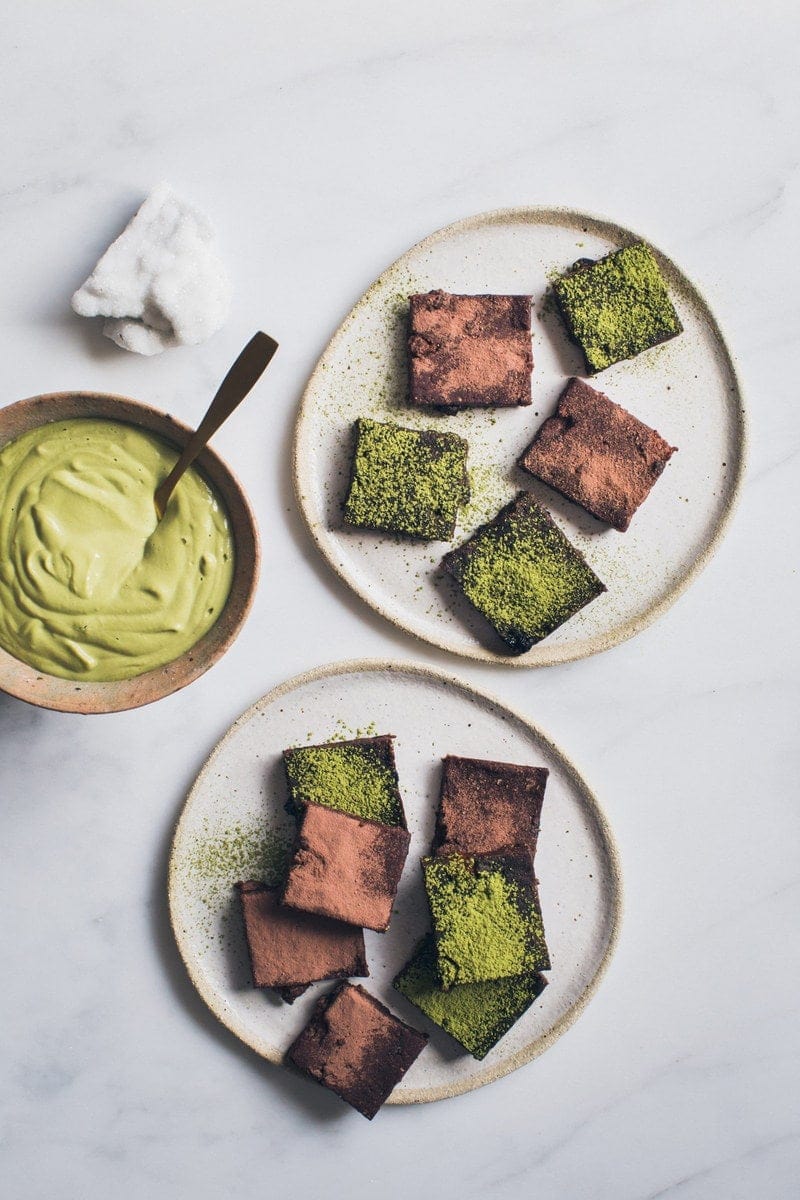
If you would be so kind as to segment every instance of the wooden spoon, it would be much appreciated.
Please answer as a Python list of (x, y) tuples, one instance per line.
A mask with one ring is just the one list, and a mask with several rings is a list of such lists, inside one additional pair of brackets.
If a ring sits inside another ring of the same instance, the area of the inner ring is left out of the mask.
[(154, 497), (155, 506), (159, 521), (163, 516), (173, 490), (186, 469), (191, 465), (214, 434), (252, 389), (278, 349), (278, 343), (263, 332), (257, 332), (242, 351), (224, 378), (205, 415), (181, 454), (171, 472), (158, 487)]

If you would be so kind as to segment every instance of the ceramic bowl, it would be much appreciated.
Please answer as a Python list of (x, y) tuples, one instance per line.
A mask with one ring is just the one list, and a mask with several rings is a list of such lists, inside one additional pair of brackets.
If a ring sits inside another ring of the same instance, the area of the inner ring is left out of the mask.
[[(227, 650), (240, 631), (253, 601), (259, 573), (260, 551), (256, 522), (244, 491), (232, 472), (214, 451), (206, 447), (195, 464), (215, 488), (227, 509), (235, 546), (235, 569), (230, 595), (218, 620), (194, 646), (170, 663), (127, 680), (111, 682), (80, 682), (45, 674), (0, 649), (0, 690), (41, 707), (76, 713), (105, 713), (135, 708), (160, 699), (180, 689), (207, 671)], [(182, 448), (193, 431), (172, 417), (142, 403), (116, 395), (85, 392), (61, 392), (33, 397), (0, 409), (0, 448), (33, 428), (70, 418), (103, 418), (116, 420), (147, 430)]]

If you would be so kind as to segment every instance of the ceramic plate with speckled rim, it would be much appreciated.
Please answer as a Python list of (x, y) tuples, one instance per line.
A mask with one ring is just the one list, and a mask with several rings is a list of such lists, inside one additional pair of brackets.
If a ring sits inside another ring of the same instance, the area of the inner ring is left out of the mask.
[[(370, 978), (361, 982), (403, 1018), (432, 1035), (429, 1045), (393, 1093), (390, 1104), (435, 1101), (487, 1084), (533, 1059), (559, 1037), (579, 1015), (598, 984), (613, 951), (621, 914), (621, 880), (612, 834), (594, 796), (569, 759), (531, 722), (462, 682), (425, 667), (384, 662), (332, 664), (285, 683), (260, 700), (237, 721), (212, 753), (190, 792), (176, 829), (169, 870), (170, 913), (179, 948), (196, 988), (219, 1019), (257, 1053), (276, 1063), (306, 1022), (315, 999), (331, 984), (317, 984), (291, 1006), (252, 986), (234, 882), (247, 876), (277, 881), (294, 827), (284, 808), (287, 796), (280, 752), (288, 746), (381, 733), (395, 733), (398, 773), (412, 841), (390, 929), (385, 935), (365, 932)], [(552, 968), (545, 992), (481, 1063), (474, 1060), (392, 988), (391, 981), (407, 959), (428, 922), (419, 859), (428, 850), (434, 829), (442, 756), (448, 753), (549, 767), (536, 866)]]
[[(629, 230), (596, 217), (561, 209), (517, 208), (472, 217), (440, 230), (407, 252), (372, 285), (339, 328), (316, 367), (302, 399), (295, 439), (295, 483), (300, 506), (314, 541), (331, 566), (368, 604), (409, 633), (458, 655), (518, 666), (540, 666), (577, 659), (606, 649), (639, 632), (663, 613), (701, 570), (722, 537), (740, 485), (745, 455), (745, 412), (736, 371), (718, 325), (703, 298), (673, 262), (655, 249), (685, 331), (677, 338), (600, 373), (591, 382), (679, 448), (624, 535), (614, 531), (516, 466), (517, 459), (554, 407), (568, 377), (584, 373), (582, 358), (548, 299), (549, 281), (581, 257), (598, 258), (640, 237)], [(348, 482), (353, 423), (358, 416), (456, 432), (468, 440), (472, 501), (462, 512), (454, 544), (458, 544), (523, 488), (543, 503), (609, 588), (605, 593), (526, 654), (514, 658), (439, 568), (448, 543), (422, 542), (343, 528), (342, 505)], [(448, 416), (408, 407), (406, 338), (408, 295), (436, 288), (463, 293), (522, 293), (533, 295), (533, 406), (513, 409), (466, 411)]]

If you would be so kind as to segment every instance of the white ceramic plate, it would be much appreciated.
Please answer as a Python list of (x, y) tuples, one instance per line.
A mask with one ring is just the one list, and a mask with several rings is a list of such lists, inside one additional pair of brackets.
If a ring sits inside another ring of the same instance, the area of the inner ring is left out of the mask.
[[(390, 1098), (390, 1104), (431, 1101), (479, 1087), (511, 1071), (541, 1053), (575, 1020), (597, 985), (614, 948), (621, 911), (621, 885), (615, 847), (604, 816), (585, 782), (562, 752), (534, 724), (459, 681), (424, 667), (385, 663), (334, 664), (287, 682), (260, 700), (235, 723), (207, 761), (188, 797), (175, 834), (169, 873), (170, 912), (178, 945), (195, 986), (218, 1018), (257, 1053), (277, 1063), (306, 1022), (315, 999), (331, 984), (316, 984), (290, 1007), (252, 986), (234, 882), (252, 876), (268, 879), (279, 847), (291, 838), (293, 824), (283, 808), (287, 798), (280, 751), (289, 746), (380, 733), (395, 733), (398, 773), (412, 841), (389, 933), (365, 935), (371, 978), (360, 982), (410, 1023), (431, 1033), (431, 1042)], [(390, 987), (428, 923), (419, 859), (430, 847), (437, 805), (441, 757), (447, 753), (548, 766), (549, 772), (536, 863), (546, 932), (552, 961), (548, 988), (483, 1062), (477, 1062)]]
[[(315, 543), (336, 572), (370, 605), (404, 630), (455, 654), (518, 666), (539, 666), (576, 659), (604, 650), (640, 631), (668, 608), (704, 565), (721, 538), (740, 483), (744, 460), (745, 416), (737, 375), (718, 325), (697, 290), (671, 261), (655, 250), (685, 330), (678, 338), (603, 372), (591, 382), (679, 448), (625, 535), (610, 529), (514, 465), (544, 419), (551, 414), (568, 377), (582, 373), (582, 360), (545, 298), (550, 280), (581, 257), (598, 258), (639, 236), (607, 221), (562, 209), (519, 208), (480, 215), (445, 228), (408, 251), (371, 286), (336, 333), (310, 379), (301, 404), (295, 439), (295, 482), (300, 506)], [(473, 498), (456, 531), (458, 544), (524, 487), (541, 500), (608, 587), (608, 591), (522, 657), (508, 656), (491, 630), (437, 568), (448, 544), (418, 542), (342, 528), (341, 508), (348, 484), (353, 422), (359, 416), (455, 431), (468, 440)], [(407, 408), (406, 316), (408, 295), (436, 288), (465, 293), (520, 293), (533, 295), (533, 407), (505, 410), (471, 410), (449, 416)]]

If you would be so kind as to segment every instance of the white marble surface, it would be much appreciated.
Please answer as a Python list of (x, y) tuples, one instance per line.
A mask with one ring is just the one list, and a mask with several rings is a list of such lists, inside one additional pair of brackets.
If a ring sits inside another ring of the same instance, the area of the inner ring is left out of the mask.
[[(236, 1195), (479, 1197), (596, 1200), (794, 1197), (800, 1163), (797, 1133), (798, 661), (797, 509), (800, 158), (797, 58), (800, 13), (794, 3), (446, 2), (368, 3), (39, 3), (6, 5), (3, 17), (0, 327), (5, 401), (73, 386), (128, 393), (194, 419), (247, 335), (261, 325), (283, 343), (262, 391), (219, 435), (218, 445), (248, 486), (260, 517), (266, 553), (261, 589), (248, 627), (224, 661), (185, 692), (146, 710), (100, 719), (49, 714), (0, 697), (0, 822), (2, 919), (0, 1186), (3, 1200), (208, 1197)], [(453, 662), (410, 642), (350, 598), (314, 556), (296, 514), (287, 465), (290, 430), (300, 389), (332, 329), (376, 273), (419, 236), (462, 215), (514, 203), (564, 203), (600, 212), (649, 234), (705, 289), (737, 352), (752, 410), (752, 460), (742, 505), (725, 545), (697, 584), (655, 627), (605, 656), (532, 674)], [(408, 657), (444, 665), (529, 712), (575, 757), (602, 798), (624, 855), (628, 908), (619, 952), (600, 993), (577, 1025), (541, 1059), (490, 1088), (432, 1107), (385, 1110), (371, 1126), (324, 1094), (263, 1064), (222, 1030), (191, 992), (166, 923), (165, 868), (168, 841), (184, 793), (203, 758), (234, 717), (275, 682), (320, 662), (362, 655)], [(231, 322), (208, 345), (143, 361), (118, 350), (69, 311), (69, 296), (147, 190), (166, 177), (215, 219), (235, 282)]]

